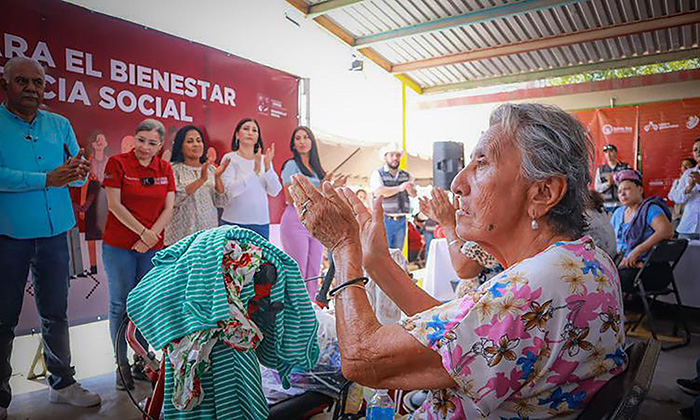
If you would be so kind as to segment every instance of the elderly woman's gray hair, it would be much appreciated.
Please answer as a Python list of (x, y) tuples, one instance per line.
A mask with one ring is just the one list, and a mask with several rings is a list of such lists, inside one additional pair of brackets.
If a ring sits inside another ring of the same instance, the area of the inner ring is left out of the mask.
[(4, 64), (3, 69), (3, 76), (2, 76), (5, 81), (10, 82), (13, 75), (14, 69), (16, 66), (22, 63), (31, 63), (39, 69), (43, 76), (45, 76), (45, 71), (43, 67), (37, 60), (29, 58), (23, 57), (13, 57)]
[(590, 169), (592, 164), (593, 148), (588, 130), (573, 116), (557, 107), (537, 104), (505, 104), (498, 107), (491, 115), (490, 126), (499, 125), (504, 132), (506, 138), (513, 140), (522, 153), (521, 173), (524, 178), (532, 182), (553, 177), (561, 177), (567, 179), (567, 190), (561, 201), (548, 212), (546, 218), (556, 233), (572, 235), (577, 238), (583, 235), (587, 227), (587, 221), (584, 214), (588, 198), (588, 186), (591, 181)]
[(165, 128), (163, 124), (159, 121), (155, 119), (147, 118), (140, 122), (136, 128), (135, 133), (140, 133), (138, 132), (146, 131), (146, 132), (155, 130), (158, 132), (161, 143), (164, 139), (165, 133)]

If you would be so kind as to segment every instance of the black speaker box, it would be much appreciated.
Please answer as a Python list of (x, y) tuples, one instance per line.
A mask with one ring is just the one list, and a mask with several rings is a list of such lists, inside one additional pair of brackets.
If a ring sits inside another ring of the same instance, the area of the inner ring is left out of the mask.
[(452, 181), (459, 172), (465, 166), (464, 161), (464, 144), (450, 141), (433, 142), (433, 183), (434, 187), (438, 187), (445, 190), (449, 190)]

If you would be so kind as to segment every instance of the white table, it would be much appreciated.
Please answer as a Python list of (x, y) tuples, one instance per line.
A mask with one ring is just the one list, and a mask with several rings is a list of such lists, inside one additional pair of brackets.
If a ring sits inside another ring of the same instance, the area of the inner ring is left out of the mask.
[[(686, 306), (700, 308), (700, 240), (691, 240), (684, 254), (674, 270), (674, 275), (679, 291), (683, 305)], [(668, 295), (659, 298), (659, 300), (670, 303), (675, 303), (675, 297)]]
[(426, 262), (425, 275), (423, 285), (423, 289), (436, 299), (443, 301), (454, 299), (455, 295), (451, 282), (453, 280), (458, 280), (458, 277), (452, 266), (450, 258), (447, 239), (443, 238), (436, 238), (431, 241), (428, 257)]

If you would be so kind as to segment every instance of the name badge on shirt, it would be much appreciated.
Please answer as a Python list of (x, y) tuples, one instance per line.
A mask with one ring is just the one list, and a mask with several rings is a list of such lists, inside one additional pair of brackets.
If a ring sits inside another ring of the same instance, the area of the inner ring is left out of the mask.
[(168, 178), (166, 177), (157, 177), (155, 178), (152, 177), (148, 178), (141, 178), (141, 183), (143, 186), (164, 185), (168, 185)]

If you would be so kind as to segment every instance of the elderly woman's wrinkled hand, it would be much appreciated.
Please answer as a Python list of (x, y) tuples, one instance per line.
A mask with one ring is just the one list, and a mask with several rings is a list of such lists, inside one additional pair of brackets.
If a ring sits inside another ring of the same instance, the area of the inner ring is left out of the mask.
[(360, 237), (362, 246), (363, 258), (363, 262), (365, 266), (371, 265), (375, 262), (384, 262), (381, 258), (391, 258), (388, 246), (384, 222), (383, 201), (382, 196), (374, 200), (371, 211), (365, 205), (357, 196), (353, 191), (346, 187), (340, 189), (340, 192), (348, 204), (352, 209), (360, 229)]
[(456, 218), (455, 214), (456, 210), (447, 193), (443, 190), (435, 187), (432, 192), (432, 199), (422, 198), (419, 201), (421, 211), (429, 217), (437, 222), (445, 228), (454, 228), (456, 224)]
[(360, 247), (359, 227), (352, 209), (345, 198), (340, 196), (337, 190), (328, 182), (323, 183), (321, 190), (315, 188), (305, 176), (299, 175), (294, 175), (289, 190), (298, 213), (300, 221), (311, 234), (327, 248), (333, 251), (340, 247), (351, 246)]

